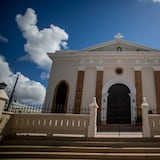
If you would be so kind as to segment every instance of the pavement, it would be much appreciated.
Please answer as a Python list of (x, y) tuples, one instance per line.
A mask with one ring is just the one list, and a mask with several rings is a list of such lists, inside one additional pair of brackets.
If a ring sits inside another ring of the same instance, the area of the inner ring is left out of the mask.
[(109, 138), (142, 138), (143, 136), (142, 132), (97, 132), (96, 137)]

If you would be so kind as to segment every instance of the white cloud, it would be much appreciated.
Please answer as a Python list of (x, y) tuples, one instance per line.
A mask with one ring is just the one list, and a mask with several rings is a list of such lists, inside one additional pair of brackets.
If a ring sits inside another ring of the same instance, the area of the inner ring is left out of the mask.
[[(20, 74), (18, 82), (16, 88), (15, 95), (15, 99), (20, 102), (22, 103), (39, 104), (44, 102), (45, 94), (46, 90), (44, 86), (38, 82), (31, 80), (27, 77), (26, 77), (22, 74)], [(9, 65), (6, 61), (4, 57), (0, 55), (0, 83), (3, 82), (4, 82), (8, 85), (7, 87), (7, 91), (12, 91), (14, 84), (16, 80), (17, 75), (12, 72), (9, 67)]]
[(42, 72), (40, 76), (41, 79), (44, 80), (48, 79), (49, 77), (49, 73), (43, 72)]
[(139, 2), (151, 2), (156, 3), (160, 3), (160, 0), (139, 0)]
[(7, 43), (8, 41), (8, 39), (0, 34), (0, 42), (2, 42)]
[[(66, 48), (67, 46), (68, 35), (64, 30), (59, 27), (52, 24), (51, 24), (49, 28), (45, 28), (41, 30), (38, 28), (37, 23), (37, 16), (34, 10), (30, 8), (29, 8), (25, 11), (27, 12), (23, 15), (19, 14), (16, 17), (16, 21), (19, 27), (22, 32), (23, 36), (26, 40), (24, 47), (25, 52), (27, 52), (29, 56), (29, 59), (35, 63), (42, 68), (49, 69), (51, 65), (51, 61), (48, 57), (46, 53), (49, 52), (55, 52), (56, 50), (60, 50), (62, 46), (63, 47)], [(26, 60), (26, 56), (25, 58), (21, 58)]]
[(158, 3), (156, 2), (160, 3), (160, 0), (151, 0), (155, 3)]

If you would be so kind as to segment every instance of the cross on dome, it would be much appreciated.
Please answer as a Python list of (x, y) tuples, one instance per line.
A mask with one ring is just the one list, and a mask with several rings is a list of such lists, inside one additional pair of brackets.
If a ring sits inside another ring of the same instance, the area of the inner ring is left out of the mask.
[(125, 37), (119, 32), (113, 37), (116, 39), (123, 39)]

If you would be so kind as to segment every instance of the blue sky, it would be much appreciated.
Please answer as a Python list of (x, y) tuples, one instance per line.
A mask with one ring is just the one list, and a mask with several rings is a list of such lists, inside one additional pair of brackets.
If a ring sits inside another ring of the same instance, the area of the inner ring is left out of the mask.
[[(37, 1), (31, 0), (0, 0), (0, 21), (1, 19), (0, 32), (0, 81), (8, 83), (8, 90), (11, 90), (13, 86), (17, 72), (21, 73), (20, 79), (17, 85), (17, 90), (15, 98), (21, 102), (26, 103), (43, 103), (45, 92), (45, 88), (47, 87), (50, 64), (45, 52), (55, 52), (55, 50), (69, 49), (73, 50), (77, 50), (108, 41), (113, 40), (116, 33), (121, 32), (124, 36), (125, 40), (131, 41), (154, 48), (160, 49), (160, 0), (41, 0)], [(43, 38), (39, 38), (40, 34)], [(36, 35), (31, 34), (36, 32)], [(24, 89), (27, 92), (23, 93)]]

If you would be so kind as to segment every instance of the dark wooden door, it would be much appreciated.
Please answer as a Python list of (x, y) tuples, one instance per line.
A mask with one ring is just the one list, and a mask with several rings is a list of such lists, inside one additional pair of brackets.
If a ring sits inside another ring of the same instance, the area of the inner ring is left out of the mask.
[(122, 84), (116, 84), (110, 87), (108, 94), (109, 93), (108, 99), (107, 112), (107, 124), (130, 124), (131, 122), (131, 112), (130, 101), (130, 97), (129, 95), (130, 91), (128, 87)]

